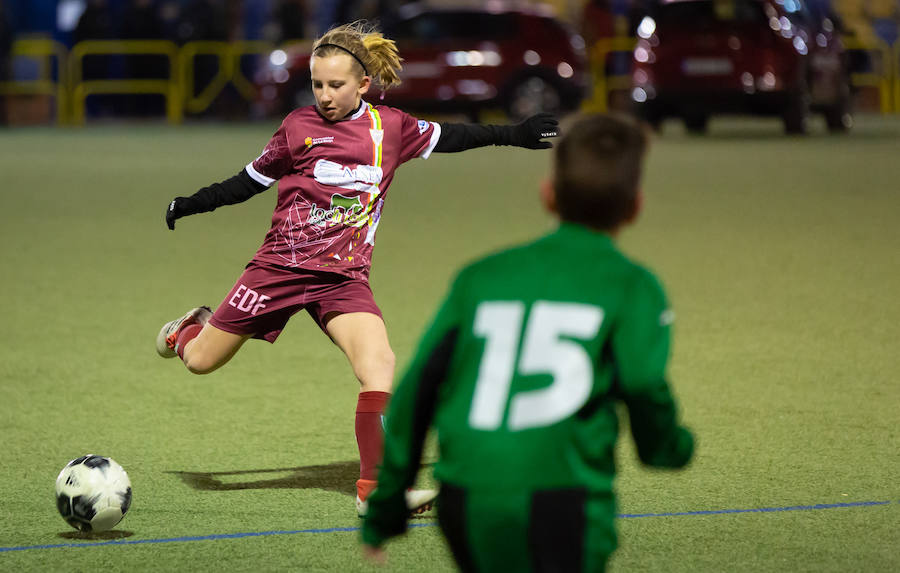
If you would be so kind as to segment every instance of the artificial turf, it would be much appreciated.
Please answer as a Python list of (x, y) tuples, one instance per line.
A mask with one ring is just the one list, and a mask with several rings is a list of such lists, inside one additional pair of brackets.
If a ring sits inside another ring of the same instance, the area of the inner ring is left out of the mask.
[[(152, 343), (161, 324), (200, 304), (218, 305), (262, 240), (275, 198), (271, 191), (245, 203), (179, 221), (175, 233), (166, 230), (162, 215), (170, 198), (232, 175), (260, 153), (276, 124), (233, 126), (118, 125), (80, 129), (16, 129), (0, 133), (0, 252), (2, 256), (0, 355), (0, 429), (4, 445), (0, 471), (0, 570), (363, 571), (373, 569), (359, 558), (352, 491), (358, 468), (353, 422), (357, 385), (343, 356), (305, 315), (296, 316), (275, 345), (252, 341), (222, 370), (200, 378), (156, 356)], [(610, 571), (892, 571), (900, 567), (896, 533), (900, 518), (900, 413), (900, 325), (900, 234), (896, 221), (900, 208), (900, 120), (872, 115), (846, 137), (828, 137), (821, 125), (807, 138), (784, 138), (776, 121), (714, 121), (708, 138), (690, 137), (671, 124), (652, 146), (645, 179), (646, 209), (640, 222), (620, 237), (624, 249), (658, 272), (677, 313), (671, 379), (686, 421), (699, 438), (696, 459), (683, 473), (649, 472), (639, 468), (626, 435), (619, 450), (620, 544)], [(379, 230), (372, 284), (402, 368), (455, 270), (467, 260), (548, 231), (554, 223), (537, 205), (537, 182), (549, 168), (551, 153), (492, 148), (413, 161), (397, 173)], [(88, 452), (111, 456), (126, 468), (134, 486), (134, 505), (114, 533), (87, 538), (76, 535), (55, 512), (54, 478), (68, 460)], [(404, 538), (389, 546), (389, 571), (448, 571), (453, 566), (432, 519), (425, 518)]]

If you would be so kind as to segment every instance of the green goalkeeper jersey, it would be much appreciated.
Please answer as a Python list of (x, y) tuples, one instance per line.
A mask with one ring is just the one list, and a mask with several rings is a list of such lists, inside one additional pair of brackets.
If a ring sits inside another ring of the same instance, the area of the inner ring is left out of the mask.
[(665, 377), (673, 314), (655, 275), (622, 255), (608, 235), (565, 222), (558, 230), (532, 243), (489, 256), (461, 270), (392, 397), (387, 416), (384, 457), (378, 487), (369, 500), (369, 512), (362, 537), (373, 545), (405, 530), (404, 490), (413, 484), (427, 429), (436, 428), (440, 454), (433, 473), (438, 481), (475, 491), (528, 491), (578, 487), (594, 493), (611, 493), (614, 474), (614, 447), (619, 431), (616, 402), (625, 403), (640, 460), (654, 467), (681, 467), (689, 461), (693, 450), (693, 436), (678, 423), (677, 411)]

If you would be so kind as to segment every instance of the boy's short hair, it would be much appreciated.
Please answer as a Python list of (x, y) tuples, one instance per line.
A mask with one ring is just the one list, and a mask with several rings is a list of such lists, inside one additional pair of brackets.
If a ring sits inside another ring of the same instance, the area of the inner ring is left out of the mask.
[(558, 213), (563, 220), (582, 224), (604, 230), (611, 230), (628, 221), (635, 213), (644, 155), (648, 144), (647, 132), (640, 122), (628, 116), (611, 114), (605, 115), (596, 114), (579, 117), (565, 132), (555, 150), (553, 185), (555, 192)]

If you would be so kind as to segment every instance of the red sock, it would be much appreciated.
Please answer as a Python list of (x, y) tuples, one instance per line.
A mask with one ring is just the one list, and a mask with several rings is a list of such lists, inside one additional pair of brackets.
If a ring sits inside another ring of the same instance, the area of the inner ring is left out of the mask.
[(381, 459), (383, 447), (383, 426), (382, 417), (391, 394), (386, 392), (369, 391), (359, 393), (356, 414), (355, 428), (360, 456), (360, 479), (367, 480), (377, 480), (377, 466)]
[(176, 340), (175, 350), (180, 359), (184, 360), (184, 351), (187, 343), (196, 337), (202, 329), (202, 325), (196, 324), (192, 324), (182, 329)]

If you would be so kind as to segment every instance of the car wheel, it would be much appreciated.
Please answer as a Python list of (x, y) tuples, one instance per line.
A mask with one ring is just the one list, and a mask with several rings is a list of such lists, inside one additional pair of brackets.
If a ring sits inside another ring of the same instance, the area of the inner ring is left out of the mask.
[(807, 85), (804, 81), (800, 86), (788, 93), (787, 102), (783, 115), (783, 120), (785, 132), (789, 134), (802, 135), (807, 133), (810, 110), (810, 103), (811, 97)]
[(518, 121), (542, 111), (557, 114), (561, 111), (562, 98), (559, 90), (554, 84), (540, 77), (531, 76), (516, 84), (510, 91), (506, 103), (507, 115), (512, 119)]
[(704, 114), (691, 114), (685, 116), (683, 120), (686, 128), (689, 133), (697, 135), (704, 135), (708, 132), (709, 116)]
[(852, 98), (849, 84), (843, 84), (841, 87), (841, 93), (836, 102), (830, 107), (825, 110), (825, 116), (826, 122), (829, 132), (834, 133), (846, 133), (853, 126), (852, 107)]

